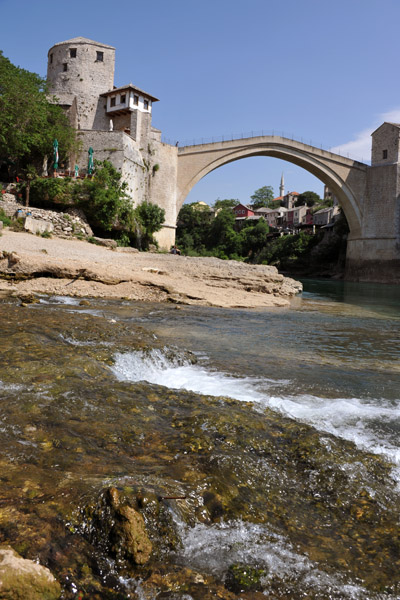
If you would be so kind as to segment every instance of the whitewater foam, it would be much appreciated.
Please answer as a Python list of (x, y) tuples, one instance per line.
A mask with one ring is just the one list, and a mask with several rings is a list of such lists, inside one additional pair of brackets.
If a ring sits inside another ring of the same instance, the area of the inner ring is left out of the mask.
[[(178, 356), (170, 358), (170, 353), (156, 349), (148, 352), (142, 351), (116, 354), (112, 371), (119, 380), (132, 381), (144, 381), (174, 389), (182, 389), (205, 395), (230, 398), (245, 402), (251, 402), (277, 411), (284, 415), (309, 424), (322, 431), (353, 442), (360, 448), (376, 454), (383, 455), (397, 466), (394, 475), (400, 483), (400, 448), (398, 442), (398, 435), (400, 419), (400, 401), (390, 402), (378, 399), (338, 398), (325, 398), (309, 395), (293, 395), (293, 383), (289, 380), (277, 380), (266, 378), (236, 377), (227, 373), (212, 370), (202, 363), (192, 364)], [(287, 394), (278, 396), (273, 393), (277, 387), (287, 389)]]

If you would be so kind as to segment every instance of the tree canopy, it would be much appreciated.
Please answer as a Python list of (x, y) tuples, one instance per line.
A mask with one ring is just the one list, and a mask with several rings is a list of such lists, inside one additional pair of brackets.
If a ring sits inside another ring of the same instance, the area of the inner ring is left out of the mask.
[(62, 108), (49, 99), (46, 81), (36, 74), (15, 66), (0, 52), (0, 162), (15, 174), (30, 170), (40, 171), (45, 157), (52, 158), (54, 139), (58, 140), (61, 158), (66, 157), (77, 144), (75, 131), (70, 125)]
[(255, 191), (251, 197), (253, 208), (269, 207), (271, 203), (274, 198), (274, 192), (272, 186), (263, 186)]
[(295, 204), (297, 206), (301, 206), (305, 204), (309, 207), (311, 207), (315, 204), (320, 204), (321, 200), (320, 196), (316, 193), (312, 191), (306, 191), (299, 195), (297, 200)]
[(214, 208), (215, 210), (225, 208), (233, 208), (239, 204), (240, 203), (239, 199), (222, 199), (218, 198), (215, 202), (214, 204)]

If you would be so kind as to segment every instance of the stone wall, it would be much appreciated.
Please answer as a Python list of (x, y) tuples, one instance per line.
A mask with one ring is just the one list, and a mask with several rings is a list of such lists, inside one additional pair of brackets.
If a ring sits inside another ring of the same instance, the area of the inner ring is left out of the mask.
[[(50, 227), (38, 227), (37, 230), (42, 231), (48, 230), (58, 237), (69, 238), (79, 236), (92, 237), (93, 233), (83, 213), (78, 209), (74, 208), (70, 208), (67, 212), (63, 213), (31, 207), (26, 207), (16, 201), (12, 201), (8, 198), (5, 200), (0, 200), (0, 207), (8, 217), (20, 217), (22, 218), (29, 217), (26, 229), (32, 230), (31, 226), (35, 226), (30, 221), (42, 221), (52, 226)], [(12, 195), (7, 194), (8, 197)]]
[[(81, 129), (101, 128), (105, 126), (104, 117), (105, 113), (104, 109), (105, 99), (98, 96), (112, 89), (114, 81), (115, 51), (113, 47), (82, 38), (75, 38), (57, 44), (49, 50), (47, 75), (50, 91), (60, 99), (60, 104), (70, 104), (75, 97), (77, 101), (77, 126)], [(97, 60), (97, 52), (103, 53), (103, 60)], [(71, 50), (75, 50), (76, 56), (71, 56)]]
[[(176, 194), (178, 159), (178, 148), (170, 145), (155, 141), (151, 141), (151, 149), (149, 175), (149, 201), (156, 204), (165, 210), (165, 227), (155, 235), (161, 249), (169, 249), (175, 242), (175, 237), (177, 214)], [(159, 166), (158, 170), (154, 170), (155, 165)]]
[(147, 188), (145, 163), (136, 143), (131, 137), (122, 131), (90, 131), (79, 131), (78, 135), (82, 142), (82, 150), (78, 158), (77, 163), (82, 174), (87, 172), (88, 156), (88, 150), (91, 146), (94, 151), (94, 159), (101, 161), (107, 160), (111, 162), (116, 169), (122, 174), (123, 179), (128, 185), (127, 193), (131, 197), (133, 205), (137, 205), (146, 198), (146, 192)]
[[(400, 160), (399, 151), (399, 143), (400, 127), (390, 123), (383, 123), (372, 135), (372, 144), (371, 163), (373, 166), (382, 165), (387, 165), (391, 163), (396, 163)], [(386, 154), (386, 158), (384, 158), (384, 151)]]

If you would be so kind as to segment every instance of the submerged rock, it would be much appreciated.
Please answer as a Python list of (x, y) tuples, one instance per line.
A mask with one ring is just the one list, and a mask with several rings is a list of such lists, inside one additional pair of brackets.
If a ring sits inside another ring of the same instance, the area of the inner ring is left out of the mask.
[(152, 544), (147, 533), (143, 517), (138, 511), (128, 504), (126, 500), (122, 500), (116, 488), (110, 486), (102, 495), (99, 505), (94, 508), (87, 507), (86, 515), (91, 523), (90, 528), (92, 542), (102, 547), (106, 546), (110, 555), (117, 559), (128, 560), (137, 565), (143, 565), (149, 561), (152, 551)]
[(59, 584), (55, 579), (51, 572), (45, 567), (31, 560), (24, 559), (9, 546), (0, 547), (0, 597), (4, 600), (55, 600), (60, 597), (61, 589)]
[(236, 593), (251, 591), (262, 591), (262, 578), (266, 576), (268, 572), (264, 569), (260, 569), (247, 565), (235, 564), (230, 566), (227, 573), (225, 585), (230, 590)]

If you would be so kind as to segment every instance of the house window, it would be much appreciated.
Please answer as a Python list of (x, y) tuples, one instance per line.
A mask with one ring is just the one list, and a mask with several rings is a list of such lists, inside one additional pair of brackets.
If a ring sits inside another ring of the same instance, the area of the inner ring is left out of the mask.
[(75, 48), (71, 48), (70, 51), (70, 57), (72, 58), (76, 58), (77, 54), (77, 49)]
[(146, 111), (149, 107), (149, 103), (148, 100), (145, 99), (144, 102), (144, 108)]
[(125, 104), (126, 100), (126, 95), (124, 94), (125, 95), (121, 95), (120, 103), (123, 104)]
[(134, 105), (136, 105), (137, 106), (139, 102), (139, 97), (136, 95), (134, 95)]
[(104, 54), (103, 52), (97, 51), (96, 54), (96, 61), (101, 62), (103, 62)]
[(110, 105), (111, 107), (115, 107), (116, 103), (116, 98), (114, 97), (113, 96), (110, 100)]
[(63, 70), (65, 73), (68, 69), (68, 67), (67, 63), (63, 63)]
[(382, 158), (385, 159), (387, 159), (388, 153), (387, 149), (385, 149), (382, 154), (383, 154)]

